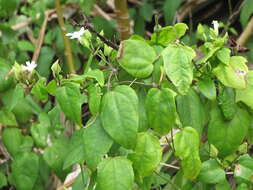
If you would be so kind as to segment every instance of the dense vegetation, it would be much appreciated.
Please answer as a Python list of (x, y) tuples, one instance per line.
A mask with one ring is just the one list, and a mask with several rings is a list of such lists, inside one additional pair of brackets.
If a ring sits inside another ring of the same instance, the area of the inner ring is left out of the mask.
[(212, 0), (207, 3), (200, 0), (192, 1), (175, 0), (175, 1), (132, 0), (128, 2), (121, 0), (110, 1), (80, 0), (29, 0), (25, 1), (13, 0), (0, 0), (0, 17), (2, 21), (0, 27), (0, 189), (34, 190), (65, 189), (82, 190), (179, 190), (210, 190), (243, 190), (253, 189), (253, 160), (252, 156), (253, 134), (253, 71), (251, 70), (252, 52), (253, 5), (251, 0), (239, 1), (226, 1), (228, 8), (228, 14), (220, 15), (223, 20), (218, 22), (211, 17), (202, 24), (191, 20), (211, 5), (219, 5), (221, 1)]

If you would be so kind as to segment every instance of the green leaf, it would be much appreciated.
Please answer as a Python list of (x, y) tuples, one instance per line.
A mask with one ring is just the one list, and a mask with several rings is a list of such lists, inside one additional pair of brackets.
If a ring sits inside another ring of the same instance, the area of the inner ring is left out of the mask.
[(252, 173), (253, 175), (253, 161), (252, 157), (247, 154), (243, 154), (245, 155), (240, 156), (238, 160), (238, 162), (235, 167), (234, 173), (237, 180), (241, 180), (245, 182), (253, 182)]
[(145, 106), (146, 96), (147, 94), (146, 89), (142, 88), (141, 88), (137, 91), (138, 95), (139, 103), (138, 105), (139, 109), (139, 123), (138, 132), (143, 132), (147, 130), (149, 126), (148, 124), (148, 120), (146, 111)]
[(223, 64), (228, 65), (229, 65), (230, 59), (231, 50), (228, 48), (222, 48), (218, 51), (217, 51), (216, 55), (217, 57)]
[(59, 103), (61, 109), (69, 119), (73, 120), (76, 124), (81, 125), (82, 125), (81, 120), (81, 110), (82, 100), (82, 96), (78, 87), (74, 85), (70, 85), (66, 86), (57, 88), (56, 93), (56, 98)]
[[(103, 128), (101, 122), (99, 118), (95, 118), (95, 120), (96, 121), (90, 121), (93, 122), (89, 127), (84, 130), (83, 137), (83, 146), (86, 163), (92, 170), (95, 170), (97, 166), (102, 160), (103, 156), (108, 152), (113, 143), (113, 141)], [(94, 120), (94, 118), (91, 118), (91, 120)]]
[(151, 175), (153, 171), (155, 171), (161, 160), (162, 156), (162, 148), (161, 148), (159, 140), (153, 135), (149, 132), (141, 133), (139, 133), (138, 136), (136, 146), (133, 153), (129, 155), (129, 159), (133, 162), (133, 167), (137, 174), (138, 173), (141, 177), (145, 177)]
[(75, 164), (80, 163), (78, 164), (83, 164), (85, 159), (84, 151), (84, 147), (83, 136), (84, 130), (82, 129), (80, 130), (75, 131), (70, 140), (70, 143), (69, 152), (64, 161), (63, 169), (66, 169)]
[(207, 98), (211, 100), (215, 100), (216, 98), (216, 89), (214, 81), (210, 78), (206, 77), (204, 78), (197, 83), (199, 89), (202, 94)]
[(80, 173), (75, 180), (73, 185), (72, 186), (72, 190), (78, 190), (85, 189), (85, 188), (89, 183), (91, 173), (89, 169), (88, 168), (84, 168), (83, 170), (84, 171)]
[(93, 70), (91, 70), (87, 72), (84, 76), (87, 78), (91, 78), (96, 80), (100, 86), (103, 86), (104, 84), (104, 75), (102, 71), (97, 69)]
[(33, 190), (33, 186), (34, 186), (39, 173), (39, 159), (37, 155), (33, 153), (23, 153), (25, 154), (18, 155), (16, 159), (13, 161), (12, 166), (12, 175), (15, 185), (18, 190)]
[(131, 190), (134, 183), (134, 174), (131, 162), (127, 159), (123, 157), (115, 157), (113, 158), (108, 158), (103, 161), (98, 165), (97, 176), (97, 185), (99, 190), (113, 190), (111, 189), (120, 190)]
[[(3, 144), (4, 144), (8, 152), (13, 156), (17, 155), (20, 150), (19, 151), (20, 146), (22, 143), (22, 139), (23, 137), (21, 133), (20, 129), (14, 128), (5, 128), (2, 135)], [(13, 140), (14, 139), (16, 140)]]
[(17, 42), (17, 47), (22, 51), (29, 51), (33, 52), (34, 50), (34, 44), (29, 41), (25, 40), (21, 40)]
[(31, 128), (31, 133), (36, 145), (40, 147), (42, 147), (42, 148), (47, 146), (48, 134), (48, 130), (47, 126), (46, 126), (42, 124), (33, 124)]
[(176, 120), (177, 113), (176, 112), (176, 108), (174, 96), (177, 94), (171, 90), (167, 88), (162, 88), (164, 89), (151, 88), (153, 89), (150, 89), (147, 95), (145, 103), (146, 110), (149, 122), (149, 126), (153, 128), (154, 130), (162, 135), (168, 133), (175, 124)]
[(166, 25), (168, 25), (172, 24), (173, 20), (175, 16), (175, 14), (179, 7), (182, 1), (183, 0), (176, 0), (172, 1), (168, 0), (165, 0), (163, 9), (165, 21), (166, 23)]
[(136, 141), (138, 128), (139, 124), (138, 103), (138, 98), (134, 90), (128, 86), (122, 85), (118, 85), (114, 90), (109, 92), (104, 95), (102, 99), (101, 112), (101, 119), (103, 127), (108, 134), (119, 144), (127, 148), (134, 148)]
[(163, 52), (162, 54), (164, 61), (165, 70), (166, 74), (175, 86), (177, 87), (178, 91), (182, 94), (186, 94), (189, 89), (193, 79), (193, 75), (192, 60), (195, 56), (196, 55), (194, 51), (194, 50), (189, 47), (181, 45), (174, 45), (170, 44)]
[(248, 75), (247, 76), (247, 85), (245, 89), (236, 89), (236, 102), (239, 102), (240, 101), (244, 103), (252, 109), (253, 109), (253, 71), (249, 71)]
[(153, 42), (158, 43), (162, 45), (167, 46), (172, 42), (180, 38), (184, 35), (188, 28), (186, 24), (182, 23), (178, 23), (173, 26), (169, 26), (161, 28), (160, 31), (157, 32), (152, 34), (151, 39)]
[(201, 169), (201, 163), (199, 155), (199, 137), (198, 133), (194, 128), (190, 127), (186, 127), (176, 134), (174, 137), (175, 155), (179, 157), (182, 161), (181, 160), (181, 165), (183, 170), (184, 176), (190, 179), (193, 179), (197, 177)]
[(38, 100), (45, 102), (48, 100), (48, 95), (46, 85), (46, 78), (41, 78), (33, 87), (31, 91), (31, 92), (35, 97)]
[(243, 7), (240, 14), (240, 21), (243, 26), (244, 28), (248, 22), (248, 20), (252, 14), (253, 12), (253, 5), (251, 0), (246, 0), (244, 3)]
[(233, 88), (242, 89), (246, 87), (246, 83), (245, 76), (248, 72), (248, 68), (246, 64), (244, 64), (248, 61), (243, 57), (239, 56), (234, 56), (230, 58), (230, 60), (229, 65), (219, 64), (215, 69), (214, 67), (213, 72), (216, 76), (225, 86)]
[(235, 114), (233, 119), (229, 121), (225, 120), (220, 109), (218, 107), (214, 107), (211, 112), (211, 119), (208, 126), (208, 137), (209, 143), (214, 145), (217, 148), (219, 152), (219, 156), (224, 157), (233, 153), (239, 146), (242, 142), (246, 135), (248, 131), (248, 127), (249, 127), (251, 123), (251, 119), (248, 113), (240, 108), (237, 109), (237, 113)]
[(37, 69), (40, 75), (44, 77), (48, 78), (51, 72), (51, 66), (53, 59), (55, 55), (54, 49), (51, 49), (53, 48), (47, 46), (43, 46), (41, 49), (40, 54), (38, 61), (38, 64)]
[(89, 109), (92, 115), (94, 116), (99, 112), (101, 100), (102, 95), (101, 88), (97, 85), (93, 84), (88, 87), (88, 103)]
[(24, 89), (20, 86), (22, 85), (17, 84), (15, 88), (13, 89), (8, 90), (4, 95), (2, 98), (3, 103), (6, 105), (7, 109), (11, 111), (18, 103), (20, 101), (24, 98)]
[(146, 2), (141, 6), (140, 7), (140, 12), (141, 16), (146, 20), (144, 21), (150, 22), (152, 21), (153, 11), (154, 9), (153, 4), (151, 4)]
[(218, 98), (219, 104), (221, 108), (223, 114), (225, 118), (229, 120), (233, 119), (234, 115), (236, 114), (237, 106), (235, 100), (235, 94), (234, 89), (230, 88), (228, 88), (224, 87), (221, 91)]
[(43, 156), (44, 159), (49, 166), (57, 175), (60, 179), (63, 179), (67, 176), (65, 175), (69, 172), (67, 170), (63, 170), (63, 167), (64, 161), (69, 153), (69, 145), (67, 140), (63, 138), (58, 138), (53, 144), (52, 146), (46, 148), (44, 153)]
[(12, 113), (14, 112), (12, 112), (5, 108), (6, 109), (0, 110), (0, 124), (6, 126), (16, 126), (18, 125), (14, 114)]
[(0, 173), (0, 188), (5, 187), (3, 186), (7, 186), (7, 180), (5, 175), (1, 172)]
[(177, 109), (180, 120), (183, 126), (190, 126), (194, 128), (199, 134), (199, 136), (201, 136), (203, 128), (205, 124), (205, 111), (204, 106), (201, 101), (198, 94), (192, 89), (190, 89), (188, 93), (185, 95), (184, 96), (182, 95), (177, 96), (176, 103), (177, 101)]
[(154, 62), (156, 58), (156, 54), (154, 49), (148, 44), (144, 41), (136, 40), (126, 40), (121, 43), (120, 48), (118, 55), (118, 60), (121, 67), (125, 69), (128, 73), (137, 78), (145, 78), (149, 76), (152, 73), (153, 69), (153, 62)]
[(213, 159), (211, 159), (202, 163), (202, 167), (198, 177), (199, 180), (205, 183), (207, 183), (214, 184), (219, 183), (227, 179), (225, 177), (225, 172), (221, 167), (217, 161)]

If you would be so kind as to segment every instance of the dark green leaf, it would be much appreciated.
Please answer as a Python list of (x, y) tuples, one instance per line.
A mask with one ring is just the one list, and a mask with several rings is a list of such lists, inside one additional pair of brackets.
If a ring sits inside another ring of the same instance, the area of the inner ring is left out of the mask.
[(208, 126), (208, 137), (209, 143), (214, 145), (218, 150), (221, 157), (224, 157), (233, 153), (238, 147), (242, 142), (246, 135), (248, 130), (248, 128), (251, 122), (251, 119), (249, 115), (246, 111), (239, 108), (237, 109), (237, 113), (235, 114), (233, 119), (229, 121), (225, 120), (220, 109), (218, 107), (214, 107), (211, 112), (211, 119)]
[(205, 97), (211, 100), (215, 100), (216, 98), (216, 89), (214, 81), (210, 78), (207, 78), (207, 77), (203, 79), (198, 82), (197, 84), (200, 91)]
[(171, 90), (167, 88), (162, 89), (160, 90), (156, 88), (151, 88), (153, 89), (150, 89), (147, 95), (145, 105), (148, 118), (149, 122), (149, 126), (162, 135), (168, 133), (175, 124), (177, 115), (176, 110), (175, 100), (174, 98), (176, 94), (176, 93)]
[(224, 87), (221, 91), (218, 98), (219, 104), (221, 108), (223, 114), (226, 119), (231, 120), (234, 116), (236, 114), (237, 106), (235, 102), (235, 94), (234, 89), (230, 88), (228, 88)]
[(183, 126), (190, 126), (197, 130), (199, 134), (200, 137), (205, 123), (205, 110), (203, 105), (197, 93), (192, 89), (191, 88), (187, 94), (183, 96), (181, 95), (177, 96), (176, 103), (177, 101), (177, 109), (179, 116), (181, 122)]
[(76, 124), (81, 125), (82, 125), (81, 120), (81, 110), (82, 100), (82, 96), (79, 89), (76, 85), (70, 85), (58, 88), (57, 87), (56, 94), (56, 98), (59, 103), (61, 109), (66, 115), (69, 119), (73, 120)]
[(102, 160), (103, 156), (108, 152), (113, 143), (113, 141), (103, 128), (99, 118), (92, 118), (90, 122), (92, 122), (88, 128), (84, 130), (83, 137), (83, 146), (85, 158), (87, 165), (93, 170), (95, 170), (97, 166)]
[(33, 190), (33, 186), (35, 185), (36, 180), (38, 176), (39, 168), (39, 159), (37, 155), (33, 153), (25, 153), (17, 156), (15, 160), (13, 161), (12, 166), (12, 176), (15, 183), (16, 188), (19, 190)]
[[(5, 146), (8, 152), (13, 156), (17, 155), (20, 150), (19, 149), (22, 143), (22, 139), (23, 137), (21, 133), (20, 129), (14, 128), (5, 128), (2, 135), (2, 139)], [(14, 139), (16, 140), (13, 140)]]

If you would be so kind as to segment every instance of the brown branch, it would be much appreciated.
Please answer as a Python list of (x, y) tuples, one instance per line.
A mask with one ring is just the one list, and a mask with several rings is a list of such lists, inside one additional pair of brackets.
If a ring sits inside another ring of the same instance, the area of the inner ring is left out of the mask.
[(72, 22), (72, 23), (74, 26), (85, 27), (83, 28), (88, 30), (92, 33), (93, 33), (98, 37), (99, 37), (101, 41), (102, 41), (109, 46), (116, 50), (120, 49), (119, 48), (118, 45), (114, 44), (114, 43), (107, 39), (96, 31), (89, 22), (87, 18), (83, 15), (84, 19), (84, 24), (80, 24), (76, 23), (73, 19)]
[(253, 16), (248, 23), (244, 30), (238, 39), (237, 42), (238, 45), (243, 46), (247, 41), (249, 39), (253, 32)]
[(63, 38), (64, 42), (64, 46), (65, 48), (64, 53), (67, 60), (67, 63), (69, 70), (70, 73), (75, 73), (75, 69), (73, 59), (71, 48), (71, 45), (69, 39), (65, 36), (67, 32), (64, 21), (63, 17), (62, 10), (60, 2), (60, 0), (54, 0), (55, 2), (56, 9), (58, 22), (59, 23)]
[(52, 12), (48, 11), (46, 13), (45, 11), (45, 16), (42, 26), (40, 30), (39, 36), (36, 42), (36, 47), (32, 58), (33, 59), (31, 60), (36, 62), (38, 58), (40, 53), (41, 47), (43, 43), (44, 38), (47, 24), (49, 15)]
[(97, 14), (104, 18), (105, 19), (109, 21), (110, 19), (111, 21), (111, 17), (105, 12), (104, 12), (96, 3), (93, 7)]
[(125, 40), (129, 38), (130, 34), (130, 24), (128, 12), (127, 1), (125, 0), (115, 0), (115, 12), (117, 16), (117, 19), (116, 17), (118, 24), (118, 30), (120, 34), (120, 38), (121, 40)]
[(183, 6), (182, 7), (179, 11), (178, 16), (177, 15), (178, 22), (182, 22), (187, 15), (189, 15), (190, 12), (192, 12), (192, 10), (200, 4), (204, 2), (204, 0), (192, 0), (194, 1), (190, 1)]

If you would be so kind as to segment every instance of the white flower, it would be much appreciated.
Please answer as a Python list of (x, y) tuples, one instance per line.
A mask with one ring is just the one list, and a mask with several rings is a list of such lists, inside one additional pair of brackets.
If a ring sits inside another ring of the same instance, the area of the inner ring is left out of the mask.
[(218, 35), (219, 33), (219, 25), (218, 21), (214, 20), (212, 23), (214, 28), (215, 34)]
[(85, 30), (83, 26), (80, 30), (81, 31), (71, 32), (73, 33), (68, 33), (65, 35), (71, 38), (69, 39), (76, 39), (80, 40), (82, 36), (85, 32)]
[(30, 61), (32, 62), (28, 61), (27, 60), (26, 65), (22, 65), (24, 70), (26, 70), (30, 72), (32, 72), (37, 66), (38, 65), (34, 62), (36, 61)]

